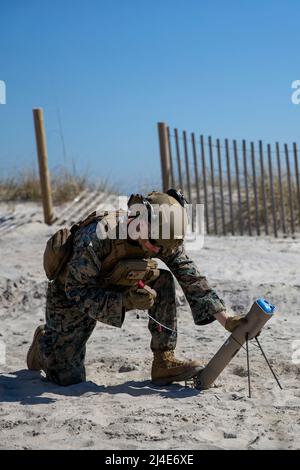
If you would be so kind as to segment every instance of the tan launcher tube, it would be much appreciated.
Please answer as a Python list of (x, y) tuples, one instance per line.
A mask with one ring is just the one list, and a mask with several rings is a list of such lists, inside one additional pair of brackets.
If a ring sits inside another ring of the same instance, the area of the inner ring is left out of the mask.
[(252, 306), (249, 312), (246, 316), (247, 322), (240, 324), (222, 346), (202, 371), (198, 375), (196, 381), (196, 388), (202, 390), (210, 388), (216, 379), (237, 353), (246, 341), (247, 335), (249, 340), (256, 336), (268, 320), (272, 317), (275, 307), (263, 299), (258, 299)]

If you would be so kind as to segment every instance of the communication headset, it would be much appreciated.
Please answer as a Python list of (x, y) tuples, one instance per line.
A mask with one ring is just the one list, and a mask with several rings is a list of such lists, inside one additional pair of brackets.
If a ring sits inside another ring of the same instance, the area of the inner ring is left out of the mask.
[[(143, 204), (147, 209), (149, 233), (150, 231), (151, 221), (155, 220), (159, 216), (155, 212), (149, 200), (143, 195), (138, 193), (136, 194), (131, 194), (127, 204), (129, 209), (131, 205), (138, 204)], [(172, 197), (183, 207), (185, 207), (185, 204), (188, 204), (188, 202), (181, 191), (173, 188), (166, 191), (166, 194)], [(135, 214), (139, 216), (139, 213)], [(150, 238), (150, 232), (149, 235), (149, 240)]]

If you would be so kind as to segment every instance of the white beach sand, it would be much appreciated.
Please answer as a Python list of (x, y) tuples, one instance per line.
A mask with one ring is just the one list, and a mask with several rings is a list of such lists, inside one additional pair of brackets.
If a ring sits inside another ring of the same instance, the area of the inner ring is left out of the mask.
[[(86, 383), (63, 388), (42, 380), (39, 374), (26, 369), (25, 358), (34, 330), (44, 319), (46, 279), (42, 267), (42, 258), (45, 242), (55, 229), (37, 221), (19, 227), (15, 231), (0, 237), (1, 268), (0, 273), (0, 347), (6, 349), (6, 362), (3, 356), (0, 365), (0, 449), (270, 449), (300, 449), (300, 390), (299, 386), (300, 354), (292, 350), (298, 345), (300, 351), (300, 244), (299, 240), (247, 237), (205, 237), (204, 248), (197, 252), (193, 243), (187, 243), (187, 250), (234, 313), (245, 313), (257, 297), (266, 297), (277, 305), (277, 314), (266, 326), (259, 338), (282, 383), (283, 391), (279, 389), (257, 347), (251, 344), (252, 398), (248, 398), (245, 352), (241, 350), (217, 381), (218, 386), (203, 392), (177, 384), (163, 388), (153, 386), (150, 381), (151, 354), (146, 312), (141, 312), (138, 319), (135, 312), (127, 314), (123, 328), (118, 329), (99, 323), (88, 344), (86, 360), (88, 379)], [(203, 327), (195, 327), (189, 307), (185, 304), (178, 307), (179, 324), (178, 357), (200, 358), (207, 362), (229, 335), (217, 322)], [(42, 220), (40, 207), (26, 206), (26, 211), (35, 210), (38, 214), (35, 220)]]

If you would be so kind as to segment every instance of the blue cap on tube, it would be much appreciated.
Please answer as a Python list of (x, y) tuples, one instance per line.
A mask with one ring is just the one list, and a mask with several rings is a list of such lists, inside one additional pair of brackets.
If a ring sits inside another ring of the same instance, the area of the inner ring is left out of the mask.
[(276, 306), (272, 304), (267, 301), (266, 299), (261, 298), (256, 301), (256, 302), (262, 309), (266, 314), (272, 315), (274, 313)]

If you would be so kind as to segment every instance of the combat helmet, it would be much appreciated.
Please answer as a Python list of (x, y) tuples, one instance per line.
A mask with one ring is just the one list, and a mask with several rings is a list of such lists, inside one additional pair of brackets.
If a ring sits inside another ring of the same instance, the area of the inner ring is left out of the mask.
[(139, 194), (132, 194), (128, 202), (129, 208), (135, 204), (143, 204), (146, 206), (148, 215), (148, 238), (152, 244), (161, 248), (163, 251), (175, 248), (182, 243), (187, 229), (188, 221), (187, 212), (185, 206), (186, 201), (182, 193), (175, 189), (170, 189), (166, 192), (153, 191), (145, 197)]

